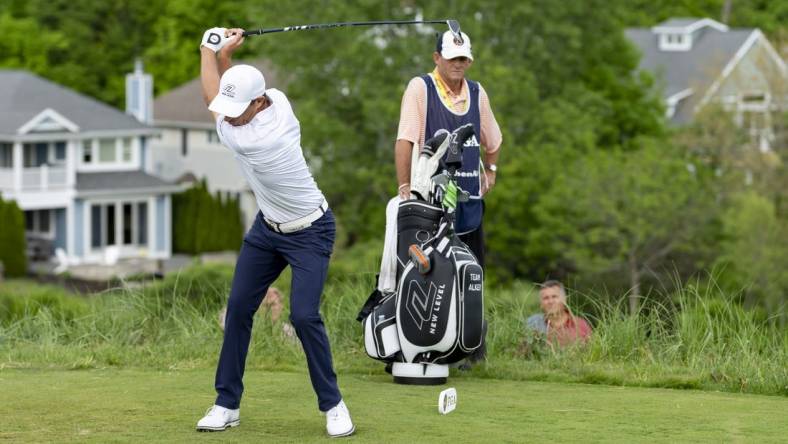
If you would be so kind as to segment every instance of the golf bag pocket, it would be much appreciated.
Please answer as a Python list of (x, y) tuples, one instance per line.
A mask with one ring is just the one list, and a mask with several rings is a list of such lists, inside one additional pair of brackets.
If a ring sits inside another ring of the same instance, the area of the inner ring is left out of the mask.
[(366, 352), (371, 358), (387, 361), (391, 361), (400, 350), (400, 344), (399, 340), (395, 312), (396, 314), (396, 295), (392, 294), (384, 298), (380, 304), (363, 320), (365, 345)]
[[(433, 254), (432, 271), (424, 276), (411, 261), (406, 267), (398, 288), (397, 321), (404, 362), (412, 362), (416, 355), (422, 354), (428, 361), (434, 356), (439, 356), (453, 348), (457, 340), (457, 310), (455, 277), (451, 261), (443, 255)], [(433, 251), (430, 246), (424, 253), (429, 254)]]
[(483, 338), (483, 319), (484, 315), (483, 298), (483, 272), (476, 260), (466, 262), (458, 263), (459, 278), (460, 324), (459, 347), (464, 351), (470, 353), (482, 345)]
[(441, 207), (417, 200), (406, 200), (399, 204), (397, 219), (397, 255), (398, 259), (397, 274), (397, 282), (401, 279), (405, 267), (410, 260), (409, 251), (411, 245), (422, 245), (435, 235), (444, 212)]

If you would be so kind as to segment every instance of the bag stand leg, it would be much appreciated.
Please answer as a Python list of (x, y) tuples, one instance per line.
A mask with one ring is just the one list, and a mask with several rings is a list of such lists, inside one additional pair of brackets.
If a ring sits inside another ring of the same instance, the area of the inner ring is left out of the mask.
[(399, 384), (418, 385), (441, 385), (446, 383), (449, 372), (449, 366), (445, 364), (425, 364), (394, 362), (392, 369), (392, 374), (394, 377), (394, 382)]

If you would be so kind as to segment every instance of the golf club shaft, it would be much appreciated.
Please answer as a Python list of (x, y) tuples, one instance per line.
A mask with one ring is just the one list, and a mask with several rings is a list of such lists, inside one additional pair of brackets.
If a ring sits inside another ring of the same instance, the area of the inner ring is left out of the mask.
[(393, 25), (416, 24), (426, 24), (447, 23), (449, 20), (403, 20), (399, 21), (378, 21), (356, 22), (346, 22), (323, 24), (313, 24), (292, 26), (280, 28), (262, 29), (247, 31), (242, 34), (245, 36), (256, 35), (279, 32), (332, 28), (336, 27), (357, 26)]

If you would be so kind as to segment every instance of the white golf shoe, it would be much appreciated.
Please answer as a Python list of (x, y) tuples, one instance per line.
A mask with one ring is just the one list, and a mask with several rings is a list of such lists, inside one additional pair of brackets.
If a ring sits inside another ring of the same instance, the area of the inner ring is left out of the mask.
[(355, 428), (347, 408), (344, 401), (340, 400), (340, 402), (326, 413), (326, 426), (328, 434), (332, 438), (348, 436), (352, 434), (355, 430)]
[(239, 409), (228, 409), (221, 406), (215, 405), (208, 409), (205, 415), (197, 424), (196, 429), (199, 431), (223, 431), (230, 427), (234, 427), (240, 425), (239, 413)]

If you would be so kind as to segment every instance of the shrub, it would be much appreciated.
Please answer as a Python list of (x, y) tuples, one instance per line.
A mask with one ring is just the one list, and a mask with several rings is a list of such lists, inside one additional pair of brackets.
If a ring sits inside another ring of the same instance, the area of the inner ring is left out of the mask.
[(35, 316), (44, 309), (53, 319), (61, 321), (71, 321), (87, 313), (88, 305), (83, 298), (68, 295), (61, 289), (57, 287), (44, 285), (28, 285), (22, 280), (23, 284), (7, 283), (0, 286), (0, 324), (8, 325), (16, 321)]
[(24, 276), (27, 271), (26, 247), (25, 232), (24, 214), (17, 205), (15, 201), (4, 201), (0, 198), (0, 221), (2, 221), (2, 229), (0, 229), (0, 261), (3, 265), (5, 276), (12, 277)]
[(220, 193), (212, 196), (208, 189), (207, 184), (204, 180), (191, 188), (181, 193), (173, 195), (173, 228), (173, 247), (175, 252), (194, 254), (213, 251), (236, 250), (240, 247), (244, 231), (244, 226), (241, 215), (239, 198), (228, 195), (224, 196)]

